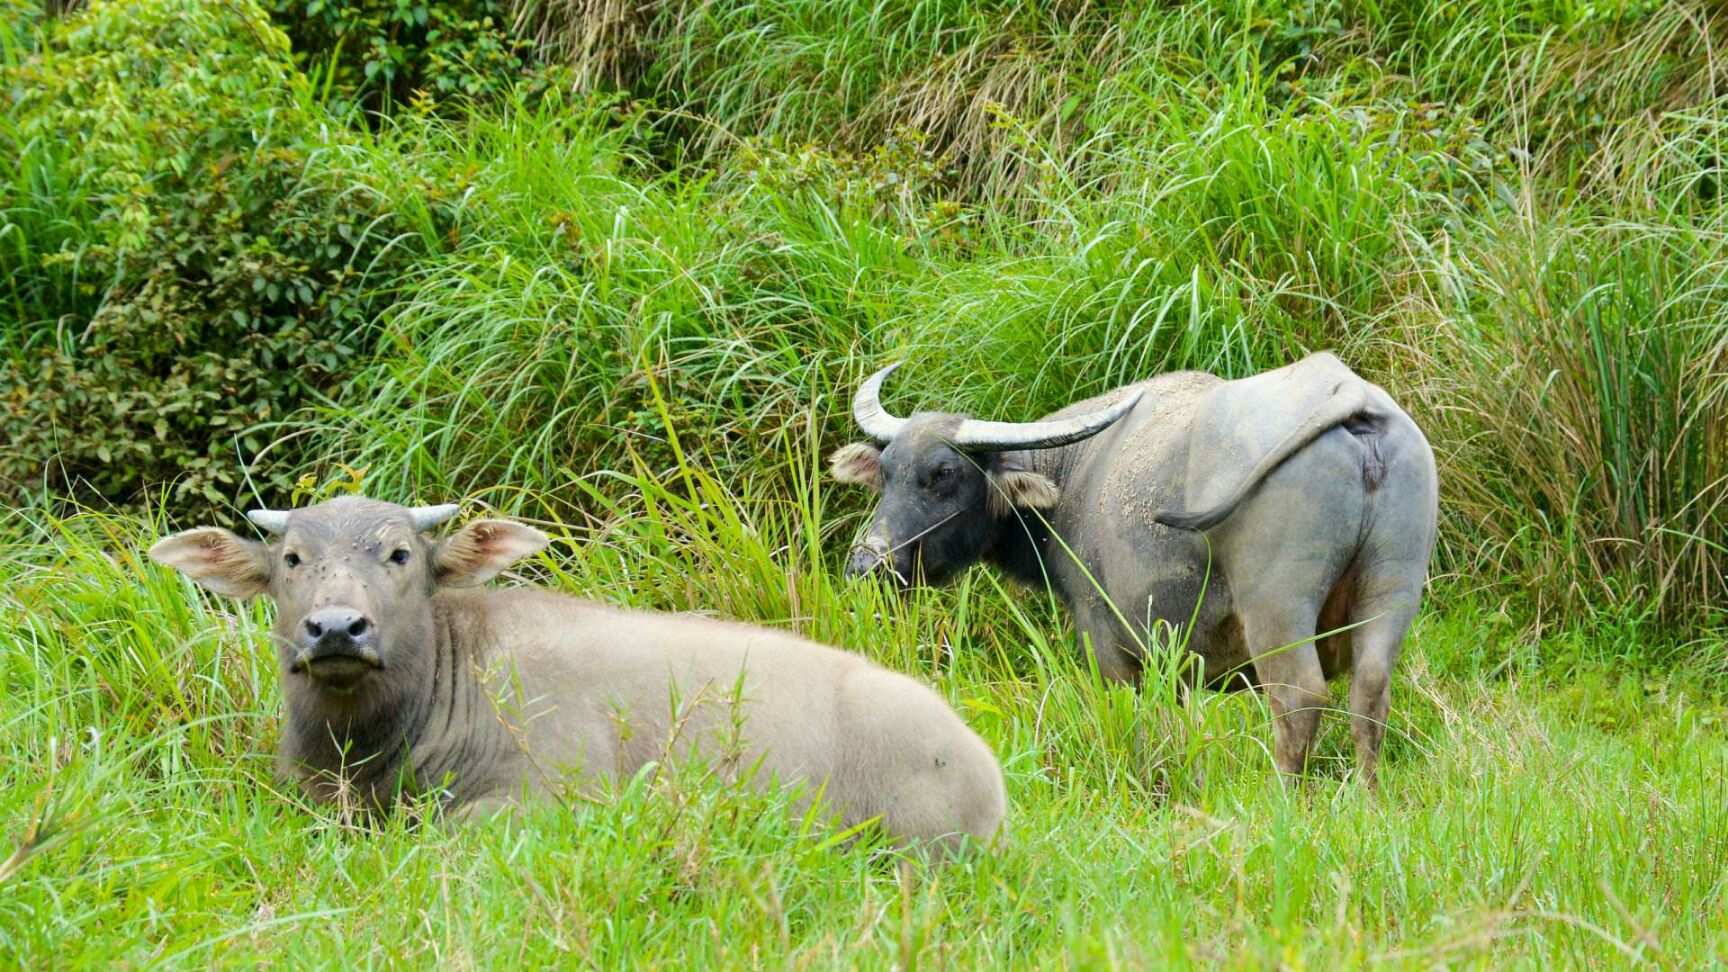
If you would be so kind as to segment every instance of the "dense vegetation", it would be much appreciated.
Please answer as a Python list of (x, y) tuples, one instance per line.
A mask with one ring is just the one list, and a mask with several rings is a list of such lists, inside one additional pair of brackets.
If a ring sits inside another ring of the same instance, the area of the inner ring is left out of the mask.
[[(0, 0), (0, 503), (0, 753), (0, 954), (6, 964), (410, 960), (477, 964), (507, 952), (593, 963), (1161, 963), (1176, 959), (1302, 965), (1724, 960), (1723, 592), (1728, 558), (1728, 107), (1718, 6), (1641, 0), (1206, 0), (1169, 4), (504, 0), (113, 0), (87, 5)], [(872, 846), (827, 847), (824, 834), (695, 772), (634, 780), (594, 807), (461, 834), (398, 822), (371, 834), (282, 794), (268, 768), (278, 696), (257, 610), (202, 597), (137, 554), (159, 530), (350, 489), (400, 501), (462, 499), (548, 522), (563, 539), (535, 569), (541, 580), (604, 600), (788, 625), (931, 679), (1004, 757), (1015, 812), (998, 855), (945, 870), (897, 869)], [(837, 580), (838, 556), (866, 499), (824, 486), (820, 458), (851, 435), (845, 406), (856, 380), (888, 359), (909, 357), (888, 402), (1021, 419), (1160, 369), (1246, 374), (1328, 347), (1408, 404), (1442, 459), (1443, 537), (1431, 596), (1397, 683), (1383, 797), (1370, 800), (1348, 781), (1346, 734), (1334, 719), (1316, 781), (1294, 793), (1270, 780), (1264, 705), (1251, 696), (1178, 698), (1162, 670), (1137, 695), (1095, 685), (1050, 603), (976, 571), (955, 589), (896, 600)]]

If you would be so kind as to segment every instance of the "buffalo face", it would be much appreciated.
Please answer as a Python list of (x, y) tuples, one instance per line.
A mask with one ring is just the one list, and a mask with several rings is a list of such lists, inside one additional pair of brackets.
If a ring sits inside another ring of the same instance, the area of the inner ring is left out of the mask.
[(882, 572), (903, 586), (918, 582), (939, 586), (981, 557), (994, 527), (989, 497), (991, 488), (989, 466), (995, 457), (967, 455), (945, 442), (934, 429), (916, 429), (901, 436), (882, 450), (869, 443), (853, 444), (836, 453), (831, 467), (842, 482), (878, 488), (882, 494), (865, 537), (853, 547), (847, 562), (847, 574), (852, 578)]
[(440, 541), (427, 532), (457, 511), (455, 506), (408, 508), (357, 497), (344, 497), (295, 511), (253, 511), (252, 522), (278, 536), (272, 543), (244, 539), (222, 528), (203, 527), (164, 538), (150, 549), (152, 559), (183, 572), (210, 590), (244, 599), (266, 593), (277, 605), (273, 638), (286, 678), (319, 692), (346, 698), (373, 684), (391, 681), (390, 673), (400, 670), (411, 674), (423, 667), (434, 640), (431, 597), (439, 587), (475, 585), (493, 577), (511, 562), (544, 548), (548, 538), (530, 527), (498, 520), (475, 520)]

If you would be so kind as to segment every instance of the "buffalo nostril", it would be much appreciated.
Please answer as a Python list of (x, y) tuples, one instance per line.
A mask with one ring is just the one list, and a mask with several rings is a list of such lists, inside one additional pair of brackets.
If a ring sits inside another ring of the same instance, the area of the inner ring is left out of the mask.
[(866, 576), (874, 572), (883, 565), (886, 559), (882, 552), (867, 546), (858, 546), (852, 551), (847, 566), (847, 574), (855, 578)]
[(359, 642), (369, 640), (374, 636), (375, 626), (370, 618), (351, 608), (337, 607), (316, 610), (303, 621), (304, 639), (309, 644), (332, 642)]

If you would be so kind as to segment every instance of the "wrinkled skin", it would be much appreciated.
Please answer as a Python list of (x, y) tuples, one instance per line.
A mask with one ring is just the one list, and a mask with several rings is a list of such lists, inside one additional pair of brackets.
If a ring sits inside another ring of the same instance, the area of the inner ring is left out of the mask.
[(848, 559), (849, 575), (888, 574), (901, 584), (945, 582), (981, 560), (1024, 582), (1049, 585), (1069, 604), (1079, 640), (1108, 678), (1137, 681), (1147, 648), (1162, 630), (1179, 630), (1206, 683), (1236, 688), (1246, 678), (1267, 691), (1275, 717), (1276, 763), (1288, 775), (1302, 772), (1327, 697), (1325, 679), (1352, 670), (1351, 707), (1362, 779), (1372, 786), (1388, 708), (1390, 673), (1420, 599), (1435, 535), (1437, 503), (1434, 458), (1420, 431), (1382, 390), (1362, 380), (1331, 355), (1319, 354), (1282, 369), (1231, 383), (1193, 372), (1165, 375), (1068, 407), (1045, 420), (1089, 414), (1135, 393), (1141, 397), (1123, 417), (1088, 439), (1052, 448), (1002, 452), (957, 450), (951, 441), (964, 416), (914, 413), (885, 444), (857, 443), (834, 454), (835, 478), (882, 491), (868, 530)]

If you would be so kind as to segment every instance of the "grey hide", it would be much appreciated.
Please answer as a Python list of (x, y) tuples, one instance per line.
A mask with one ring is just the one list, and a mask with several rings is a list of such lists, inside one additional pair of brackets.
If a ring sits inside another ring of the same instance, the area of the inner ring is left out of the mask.
[[(1055, 491), (1040, 502), (1042, 517), (1020, 508), (976, 554), (1034, 583), (1043, 575), (1071, 608), (1081, 644), (1089, 642), (1102, 673), (1117, 680), (1137, 678), (1150, 629), (1161, 622), (1183, 631), (1208, 683), (1223, 684), (1235, 672), (1266, 690), (1275, 718), (1276, 764), (1285, 774), (1302, 772), (1332, 675), (1354, 670), (1349, 703), (1363, 780), (1372, 787), (1389, 704), (1390, 675), (1419, 602), (1436, 533), (1437, 485), (1434, 457), (1421, 431), (1383, 390), (1358, 376), (1331, 354), (1319, 353), (1280, 369), (1232, 382), (1198, 372), (1169, 373), (1074, 404), (1043, 420), (1092, 413), (1135, 393), (1142, 397), (1127, 415), (1090, 439), (1062, 447), (970, 457), (993, 478), (1013, 475), (1017, 493), (1032, 495), (1022, 469), (1041, 475)], [(838, 476), (884, 489), (882, 506), (855, 563), (902, 544), (884, 511), (915, 509), (894, 490), (908, 489), (913, 459), (895, 455), (895, 445), (922, 436), (922, 451), (955, 417), (925, 412), (912, 416), (873, 467), (867, 446), (850, 446), (835, 458)], [(1315, 640), (1317, 635), (1353, 625), (1351, 630)]]
[(635, 772), (651, 761), (700, 755), (729, 772), (762, 764), (755, 780), (804, 781), (847, 826), (876, 817), (896, 839), (950, 844), (993, 837), (1006, 811), (1003, 779), (992, 753), (937, 694), (913, 679), (785, 632), (694, 616), (620, 610), (533, 587), (474, 588), (510, 562), (543, 548), (547, 537), (527, 526), (498, 520), (474, 520), (440, 540), (412, 528), (406, 508), (359, 498), (342, 498), (287, 513), (280, 533), (266, 545), (214, 527), (192, 530), (158, 541), (150, 556), (221, 593), (244, 597), (267, 593), (278, 606), (274, 633), (287, 703), (279, 753), (282, 768), (316, 798), (388, 808), (403, 794), (442, 792), (449, 806), (473, 813)]

